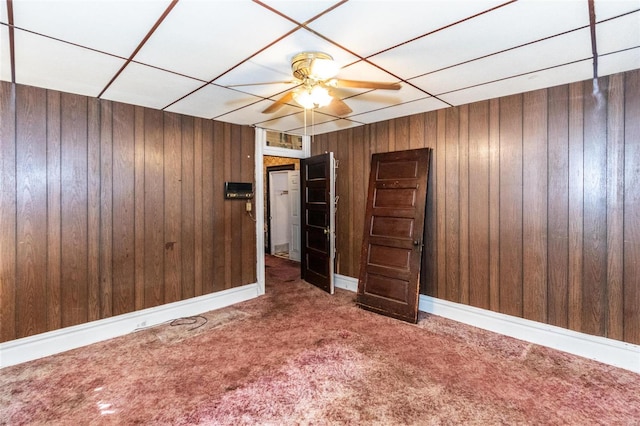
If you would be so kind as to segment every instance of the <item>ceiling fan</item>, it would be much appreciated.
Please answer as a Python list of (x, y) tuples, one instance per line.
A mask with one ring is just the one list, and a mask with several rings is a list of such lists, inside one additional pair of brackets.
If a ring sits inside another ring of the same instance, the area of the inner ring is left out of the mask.
[(399, 90), (402, 86), (398, 83), (392, 83), (339, 79), (335, 78), (339, 70), (339, 66), (335, 63), (330, 55), (322, 52), (302, 52), (294, 56), (291, 61), (291, 67), (293, 75), (299, 83), (297, 87), (285, 94), (262, 112), (266, 114), (275, 112), (288, 102), (294, 101), (306, 109), (312, 109), (326, 107), (334, 114), (340, 116), (346, 115), (352, 112), (351, 108), (343, 101), (335, 95), (334, 88), (359, 88), (370, 89)]

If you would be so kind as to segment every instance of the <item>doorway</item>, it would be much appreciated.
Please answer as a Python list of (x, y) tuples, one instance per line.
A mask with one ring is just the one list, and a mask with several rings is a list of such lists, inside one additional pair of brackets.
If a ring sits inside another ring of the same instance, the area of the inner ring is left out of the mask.
[(299, 195), (298, 180), (300, 160), (295, 158), (272, 156), (263, 156), (264, 180), (265, 184), (264, 191), (264, 253), (269, 254), (300, 262), (299, 237)]

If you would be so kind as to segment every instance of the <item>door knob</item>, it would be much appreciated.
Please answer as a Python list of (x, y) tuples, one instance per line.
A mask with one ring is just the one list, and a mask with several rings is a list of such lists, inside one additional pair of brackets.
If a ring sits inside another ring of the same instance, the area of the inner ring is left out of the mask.
[(421, 241), (417, 240), (416, 240), (414, 241), (413, 242), (414, 246), (418, 246), (421, 245)]

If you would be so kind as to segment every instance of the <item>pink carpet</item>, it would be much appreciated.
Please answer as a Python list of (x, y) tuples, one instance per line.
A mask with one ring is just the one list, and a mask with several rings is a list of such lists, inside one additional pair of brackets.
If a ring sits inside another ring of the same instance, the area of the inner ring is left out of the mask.
[(7, 425), (193, 425), (330, 425), (353, 424), (382, 425), (496, 424), (545, 425), (640, 425), (640, 375), (585, 359), (459, 324), (439, 317), (423, 315), (416, 326), (357, 309), (354, 304), (355, 294), (339, 290), (333, 297), (299, 280), (298, 263), (267, 257), (267, 296), (189, 319), (162, 325), (98, 344), (0, 370), (0, 424)]

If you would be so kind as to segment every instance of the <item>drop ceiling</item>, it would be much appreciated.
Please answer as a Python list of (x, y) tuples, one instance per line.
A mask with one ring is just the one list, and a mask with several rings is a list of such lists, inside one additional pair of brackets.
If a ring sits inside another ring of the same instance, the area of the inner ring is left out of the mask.
[[(164, 0), (0, 0), (0, 79), (9, 81), (243, 125), (251, 125), (283, 132), (319, 134), (397, 117), (593, 78), (595, 67), (598, 77), (640, 68), (640, 0), (594, 0), (595, 25), (592, 33), (588, 0), (531, 0), (509, 1), (473, 0), (375, 1), (232, 0), (226, 1)], [(307, 113), (293, 102), (270, 115), (261, 112), (294, 87), (289, 60), (301, 51), (321, 51), (331, 54), (341, 68), (338, 78), (402, 83), (400, 91), (340, 89), (337, 93), (354, 111), (340, 118), (322, 109)]]

